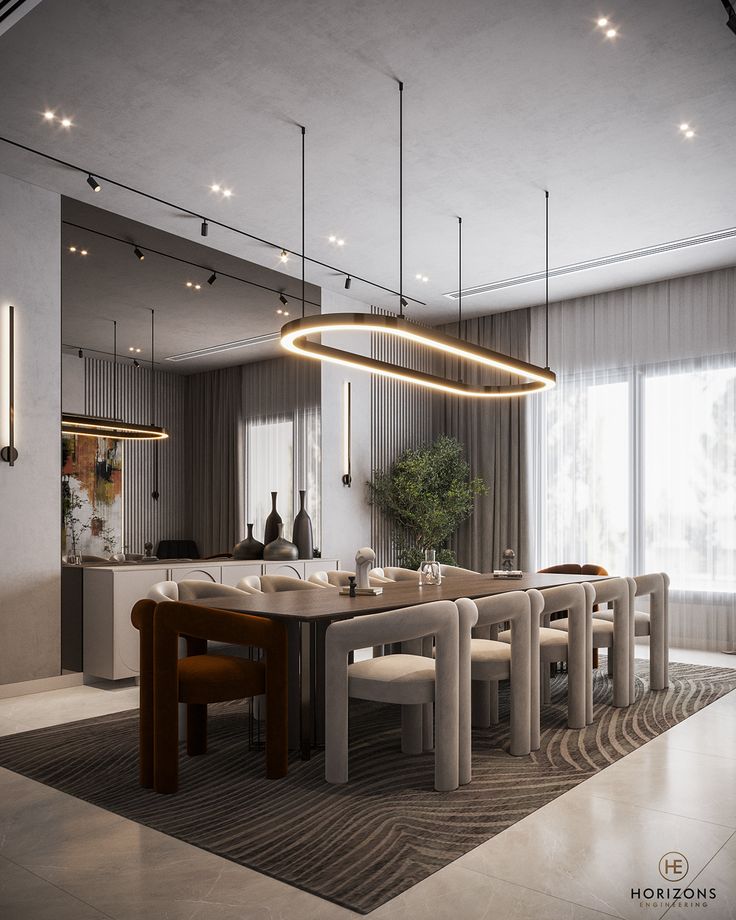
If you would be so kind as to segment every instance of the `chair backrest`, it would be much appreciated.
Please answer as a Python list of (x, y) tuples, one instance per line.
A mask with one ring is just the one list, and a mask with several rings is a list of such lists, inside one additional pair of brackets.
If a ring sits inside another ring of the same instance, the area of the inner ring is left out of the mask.
[[(308, 582), (324, 587), (328, 586), (341, 588), (349, 586), (349, 577), (355, 577), (355, 572), (344, 570), (318, 571), (309, 576)], [(392, 580), (379, 576), (375, 576), (371, 574), (369, 577), (369, 584), (374, 587), (393, 582)]]
[(476, 571), (457, 566), (444, 564), (440, 564), (441, 573), (443, 577), (457, 575), (478, 575), (482, 573)]
[(179, 596), (178, 583), (171, 581), (164, 581), (155, 584), (150, 588), (147, 594), (147, 598), (151, 599), (158, 602), (167, 601), (179, 601)]
[(622, 602), (628, 605), (630, 597), (629, 593), (630, 589), (629, 579), (625, 577), (614, 577), (603, 580), (590, 583), (594, 593), (594, 600), (596, 604), (614, 602), (612, 603)]
[(250, 594), (257, 594), (262, 593), (261, 582), (261, 577), (257, 575), (248, 575), (240, 579), (237, 584), (238, 589)]
[(285, 591), (320, 590), (320, 586), (301, 580), (301, 579), (278, 575), (265, 575), (260, 577), (261, 589), (264, 593), (273, 593)]
[(553, 613), (568, 611), (571, 616), (586, 610), (587, 596), (582, 583), (568, 584), (544, 589), (540, 592), (544, 601), (544, 606), (541, 612), (545, 617)]
[(386, 612), (356, 617), (331, 624), (327, 629), (326, 640), (333, 647), (338, 647), (346, 652), (375, 645), (408, 641), (430, 636), (449, 635), (457, 640), (459, 619), (456, 604), (451, 601), (436, 601), (429, 603)]
[(160, 559), (175, 559), (182, 558), (197, 559), (200, 557), (197, 545), (193, 540), (160, 540), (155, 555)]
[(541, 573), (564, 574), (579, 574), (586, 575), (605, 576), (609, 574), (605, 568), (596, 564), (587, 564), (581, 565), (574, 562), (569, 564), (560, 564), (537, 570)]
[(476, 599), (475, 603), (478, 612), (477, 627), (489, 626), (530, 616), (531, 599), (528, 593), (523, 591), (513, 591)]
[[(419, 582), (419, 572), (401, 567), (384, 567), (382, 571), (384, 577), (396, 581)], [(378, 571), (374, 569), (369, 573), (379, 575)]]
[(179, 601), (186, 601), (197, 600), (202, 598), (217, 597), (242, 597), (244, 592), (233, 586), (210, 582), (209, 580), (184, 580), (179, 583)]
[(661, 573), (654, 573), (634, 576), (634, 580), (636, 587), (636, 596), (640, 596), (650, 594), (654, 594), (662, 591), (669, 580), (665, 583), (664, 579), (667, 578)]
[(154, 617), (154, 634), (157, 638), (161, 636), (175, 637), (184, 636), (236, 644), (251, 645), (268, 650), (275, 646), (280, 648), (281, 640), (286, 636), (286, 626), (282, 622), (252, 615), (175, 602), (169, 604), (157, 605)]

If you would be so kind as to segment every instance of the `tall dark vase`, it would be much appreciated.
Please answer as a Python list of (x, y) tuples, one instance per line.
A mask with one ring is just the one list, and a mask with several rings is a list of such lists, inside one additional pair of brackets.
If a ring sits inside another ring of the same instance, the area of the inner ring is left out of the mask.
[(293, 535), (292, 539), (299, 551), (299, 559), (313, 559), (313, 531), (311, 519), (304, 507), (306, 491), (300, 490), (299, 494), (300, 498), (300, 509), (294, 520)]
[(275, 540), (279, 537), (279, 525), (283, 525), (282, 519), (276, 510), (277, 492), (271, 492), (272, 502), (272, 509), (265, 522), (264, 540), (264, 544), (267, 545)]
[(254, 560), (263, 558), (264, 544), (257, 540), (253, 536), (253, 523), (247, 524), (247, 538), (234, 546), (232, 553), (234, 559), (241, 560)]

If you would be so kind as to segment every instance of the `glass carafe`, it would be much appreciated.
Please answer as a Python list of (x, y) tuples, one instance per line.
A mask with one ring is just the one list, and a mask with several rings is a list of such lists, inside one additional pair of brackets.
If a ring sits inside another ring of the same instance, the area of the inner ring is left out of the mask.
[(440, 585), (442, 578), (440, 565), (435, 558), (436, 554), (434, 550), (425, 550), (425, 557), (418, 570), (419, 574), (419, 585)]

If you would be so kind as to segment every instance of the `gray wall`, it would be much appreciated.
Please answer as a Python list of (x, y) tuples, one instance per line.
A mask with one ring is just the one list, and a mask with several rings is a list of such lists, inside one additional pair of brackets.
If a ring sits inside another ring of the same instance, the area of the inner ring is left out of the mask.
[(9, 304), (16, 306), (16, 445), (21, 455), (13, 468), (0, 462), (0, 685), (60, 674), (60, 390), (60, 197), (56, 194), (0, 174), (0, 418), (1, 444), (7, 444), (8, 419), (7, 396), (7, 321)]
[[(371, 475), (371, 375), (363, 371), (324, 362), (321, 366), (322, 410), (322, 512), (323, 556), (337, 556), (344, 568), (353, 570), (356, 549), (371, 544), (371, 513), (366, 497), (366, 483)], [(343, 383), (346, 379), (352, 383), (352, 488), (342, 485)], [(355, 312), (370, 312), (371, 306), (323, 289), (322, 294), (322, 313)], [(330, 345), (370, 355), (370, 335), (345, 334), (330, 336)]]

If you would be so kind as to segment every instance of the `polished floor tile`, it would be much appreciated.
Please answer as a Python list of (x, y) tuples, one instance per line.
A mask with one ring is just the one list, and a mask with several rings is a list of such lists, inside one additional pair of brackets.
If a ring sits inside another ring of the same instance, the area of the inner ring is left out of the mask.
[(660, 858), (671, 849), (686, 853), (690, 863), (690, 879), (707, 864), (733, 832), (730, 828), (654, 811), (625, 803), (597, 797), (584, 790), (584, 783), (458, 860), (455, 864), (600, 911), (627, 918), (641, 917), (641, 910), (630, 890), (656, 883)]
[(105, 920), (106, 915), (102, 913), (9, 860), (0, 857), (0, 917), (4, 920)]
[[(736, 834), (734, 834), (697, 877), (693, 886), (698, 889), (713, 889), (714, 898), (707, 900), (708, 907), (700, 909), (704, 915), (721, 920), (736, 920)], [(698, 914), (698, 910), (687, 903), (677, 903), (666, 914), (667, 920), (684, 920)]]
[(4, 734), (3, 725), (19, 724), (24, 726), (25, 731), (137, 708), (138, 704), (138, 686), (127, 686), (116, 689), (113, 685), (104, 688), (96, 686), (81, 686), (0, 700), (0, 734)]

